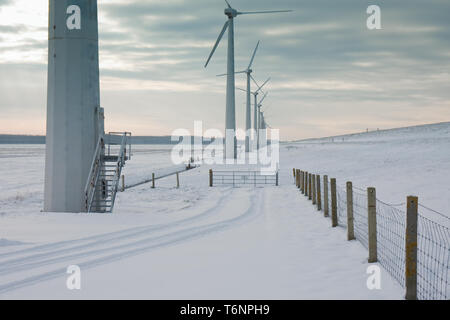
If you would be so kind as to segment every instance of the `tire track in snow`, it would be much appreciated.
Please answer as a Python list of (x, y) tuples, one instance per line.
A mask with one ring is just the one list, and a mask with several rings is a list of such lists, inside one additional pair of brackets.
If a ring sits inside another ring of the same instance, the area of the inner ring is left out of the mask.
[[(119, 252), (95, 259), (79, 263), (75, 263), (83, 270), (93, 268), (105, 264), (142, 254), (152, 250), (182, 243), (188, 241), (204, 237), (210, 234), (226, 230), (250, 222), (263, 212), (263, 195), (264, 189), (254, 190), (255, 196), (250, 195), (250, 206), (240, 215), (231, 219), (202, 226), (188, 228), (171, 233), (155, 237), (146, 238), (138, 241), (101, 250), (97, 250), (89, 253), (89, 255), (103, 253), (113, 250), (119, 250)], [(44, 281), (49, 280), (66, 275), (66, 268), (58, 268), (58, 269), (0, 285), (0, 295), (10, 291), (35, 284)], [(63, 257), (65, 261), (89, 256), (85, 253), (72, 256)], [(219, 211), (227, 211), (226, 206)], [(52, 263), (64, 261), (60, 258), (58, 261), (53, 261)], [(234, 201), (228, 199), (230, 204)]]
[(212, 214), (213, 214), (216, 208), (222, 206), (226, 199), (234, 191), (230, 188), (231, 190), (223, 194), (214, 206), (197, 215), (166, 224), (154, 225), (140, 227), (123, 230), (94, 236), (80, 239), (64, 241), (39, 246), (11, 252), (0, 254), (0, 259), (16, 255), (38, 252), (75, 245), (66, 249), (62, 249), (28, 256), (4, 261), (0, 262), (0, 274), (2, 274), (5, 266), (8, 266), (20, 264), (24, 262), (31, 261), (64, 253), (70, 250), (75, 251), (110, 243), (114, 241), (138, 237), (149, 232), (160, 231), (188, 224), (206, 218)]

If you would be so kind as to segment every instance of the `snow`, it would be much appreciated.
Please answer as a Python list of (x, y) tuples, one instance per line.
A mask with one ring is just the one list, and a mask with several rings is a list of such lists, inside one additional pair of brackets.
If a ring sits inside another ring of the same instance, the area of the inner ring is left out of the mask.
[[(367, 290), (367, 251), (358, 241), (347, 242), (344, 228), (331, 228), (331, 222), (318, 212), (294, 186), (292, 171), (293, 167), (335, 177), (342, 186), (349, 179), (358, 187), (376, 186), (379, 199), (400, 204), (408, 194), (418, 195), (421, 202), (448, 215), (450, 185), (446, 181), (450, 174), (450, 123), (437, 125), (370, 133), (343, 137), (285, 143), (281, 145), (280, 187), (208, 187), (208, 165), (180, 174), (181, 187), (177, 189), (174, 175), (157, 181), (155, 190), (147, 183), (118, 194), (114, 215), (42, 213), (44, 153), (44, 146), (0, 146), (0, 261), (0, 299), (96, 299), (100, 298), (175, 299), (403, 299), (403, 289), (382, 269), (382, 290)], [(127, 181), (133, 182), (150, 177), (152, 172), (170, 171), (174, 168), (170, 163), (170, 146), (137, 146), (124, 172)], [(66, 267), (76, 264), (80, 266), (82, 273), (82, 290), (66, 289)]]

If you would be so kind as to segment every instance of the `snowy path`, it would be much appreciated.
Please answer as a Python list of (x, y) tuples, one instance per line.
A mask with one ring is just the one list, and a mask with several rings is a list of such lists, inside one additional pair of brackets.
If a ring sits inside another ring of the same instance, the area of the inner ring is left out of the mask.
[[(221, 211), (231, 211), (230, 205), (243, 195), (235, 190), (230, 190), (224, 194), (214, 206), (202, 213), (195, 216), (164, 225), (153, 225), (125, 230), (78, 240), (66, 241), (43, 245), (31, 248), (0, 254), (0, 277), (26, 272), (27, 274), (32, 270), (37, 270), (37, 274), (22, 279), (0, 284), (0, 294), (15, 289), (57, 277), (65, 273), (65, 266), (48, 272), (39, 271), (41, 267), (55, 267), (62, 263), (66, 266), (76, 260), (81, 262), (76, 262), (82, 269), (86, 269), (147, 252), (147, 251), (205, 236), (211, 233), (233, 227), (246, 222), (258, 213), (255, 209), (256, 202), (260, 202), (261, 192), (256, 197), (252, 197), (251, 205), (240, 214), (232, 218), (216, 222), (208, 223), (186, 228), (182, 228), (207, 219), (211, 214), (220, 215)], [(90, 256), (95, 258), (89, 260)]]
[[(44, 244), (0, 253), (0, 298), (178, 298), (269, 299), (324, 298), (401, 299), (401, 290), (384, 272), (383, 291), (369, 291), (366, 287), (367, 251), (357, 242), (348, 243), (342, 230), (332, 230), (327, 220), (319, 214), (291, 183), (288, 170), (280, 178), (285, 182), (281, 187), (251, 188), (224, 188), (202, 189), (208, 193), (221, 194), (212, 201), (200, 200), (204, 209), (184, 218), (178, 218), (168, 223), (150, 224), (78, 239)], [(67, 265), (78, 264), (82, 271), (82, 291), (68, 291), (65, 286)], [(147, 186), (135, 192), (140, 196), (153, 191)], [(199, 169), (192, 177), (204, 176), (206, 169)]]

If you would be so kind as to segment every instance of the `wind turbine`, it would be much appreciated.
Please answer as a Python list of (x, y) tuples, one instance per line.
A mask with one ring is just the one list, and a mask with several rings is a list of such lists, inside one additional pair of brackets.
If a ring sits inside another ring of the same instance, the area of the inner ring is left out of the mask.
[(267, 145), (267, 124), (265, 120), (265, 118), (264, 111), (260, 111), (261, 123), (261, 129), (260, 127), (261, 134), (260, 132), (261, 137), (260, 146), (266, 147)]
[[(245, 152), (250, 152), (250, 141), (251, 119), (251, 75), (253, 71), (252, 69), (252, 65), (257, 51), (260, 43), (260, 41), (259, 40), (255, 48), (249, 64), (246, 70), (235, 72), (235, 74), (245, 73), (247, 75), (246, 106), (246, 127), (245, 148)], [(218, 77), (222, 76), (226, 76), (228, 74), (220, 74), (222, 75), (218, 75)]]
[[(257, 87), (257, 90), (254, 91), (241, 89), (242, 88), (237, 88), (237, 89), (253, 95), (254, 97), (254, 116), (253, 125), (254, 145), (257, 149), (258, 142), (257, 141), (257, 133), (259, 128), (258, 119), (258, 96), (260, 92), (264, 92), (262, 90), (265, 85), (269, 82), (271, 78), (269, 78), (260, 86), (253, 77), (253, 76), (250, 75), (250, 77), (253, 81)], [(266, 94), (263, 99), (264, 100), (266, 95), (268, 94)]]
[(264, 14), (288, 12), (292, 12), (292, 10), (263, 11), (251, 12), (240, 12), (233, 8), (231, 6), (227, 0), (225, 0), (227, 7), (224, 12), (228, 19), (225, 23), (209, 56), (205, 65), (206, 68), (215, 52), (226, 30), (228, 29), (228, 41), (227, 64), (227, 78), (226, 101), (226, 122), (225, 129), (226, 127), (225, 144), (225, 158), (230, 159), (237, 159), (237, 148), (235, 132), (236, 128), (235, 111), (235, 76), (234, 53), (234, 20), (238, 15), (259, 14)]
[(255, 123), (259, 124), (257, 126), (257, 131), (256, 135), (257, 139), (257, 148), (259, 151), (260, 143), (260, 130), (263, 129), (262, 122), (263, 124), (263, 114), (261, 111), (262, 104), (268, 94), (268, 92), (266, 92), (260, 102), (256, 105), (255, 110), (257, 109), (258, 119)]
[[(262, 110), (263, 122), (266, 130), (268, 128), (272, 129), (272, 128), (267, 122), (265, 117), (268, 112), (272, 106), (273, 105), (268, 105), (270, 106), (266, 106), (264, 110)], [(261, 106), (262, 108), (262, 103)]]

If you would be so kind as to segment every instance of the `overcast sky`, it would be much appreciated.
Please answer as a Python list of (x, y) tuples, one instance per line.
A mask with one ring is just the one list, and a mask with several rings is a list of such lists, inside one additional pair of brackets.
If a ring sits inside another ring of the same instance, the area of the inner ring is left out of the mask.
[[(236, 69), (245, 69), (257, 40), (262, 40), (254, 65), (254, 75), (261, 83), (269, 76), (273, 79), (268, 87), (269, 95), (264, 105), (267, 121), (272, 127), (280, 129), (282, 139), (306, 138), (362, 131), (366, 129), (387, 128), (450, 120), (450, 0), (372, 0), (230, 0), (237, 10), (295, 9), (295, 13), (267, 15), (238, 16), (235, 23)], [(207, 69), (202, 68), (226, 19), (223, 11), (226, 4), (221, 0), (99, 0), (100, 42), (101, 105), (106, 109), (106, 130), (117, 131), (131, 130), (135, 135), (166, 135), (178, 128), (192, 129), (194, 120), (203, 120), (206, 128), (224, 129), (225, 107), (225, 79), (214, 76), (226, 71), (226, 41), (222, 42)], [(45, 134), (48, 0), (0, 0), (0, 133)], [(382, 14), (382, 30), (368, 30), (366, 26), (367, 8), (371, 4), (380, 5)], [(236, 91), (237, 127), (244, 127), (245, 93)], [(244, 86), (244, 75), (237, 75), (237, 85)]]

